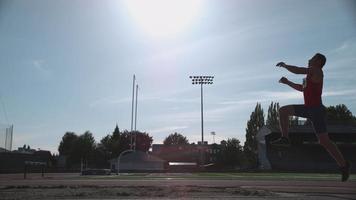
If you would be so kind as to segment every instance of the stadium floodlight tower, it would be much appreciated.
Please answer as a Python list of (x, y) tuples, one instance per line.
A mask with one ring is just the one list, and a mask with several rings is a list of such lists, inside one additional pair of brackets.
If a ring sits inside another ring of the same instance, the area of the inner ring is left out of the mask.
[(213, 82), (214, 76), (190, 76), (188, 77), (192, 80), (192, 84), (195, 85), (200, 85), (201, 89), (201, 140), (202, 138), (201, 144), (204, 145), (204, 131), (203, 114), (203, 85), (208, 84), (213, 84)]

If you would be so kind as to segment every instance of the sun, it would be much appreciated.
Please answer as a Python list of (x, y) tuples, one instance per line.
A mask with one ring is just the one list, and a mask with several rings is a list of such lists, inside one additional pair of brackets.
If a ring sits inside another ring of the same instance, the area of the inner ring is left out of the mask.
[(201, 6), (201, 0), (127, 0), (126, 3), (127, 8), (130, 14), (136, 23), (148, 34), (155, 37), (175, 37), (179, 34), (187, 30), (193, 23), (199, 13)]

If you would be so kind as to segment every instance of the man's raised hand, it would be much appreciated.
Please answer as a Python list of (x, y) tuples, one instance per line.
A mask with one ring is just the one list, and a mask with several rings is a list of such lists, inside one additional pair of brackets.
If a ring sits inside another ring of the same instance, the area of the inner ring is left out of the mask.
[(287, 84), (288, 83), (288, 79), (284, 77), (282, 77), (279, 81), (279, 83)]
[(283, 62), (280, 62), (276, 64), (276, 66), (281, 67), (285, 67), (287, 65)]

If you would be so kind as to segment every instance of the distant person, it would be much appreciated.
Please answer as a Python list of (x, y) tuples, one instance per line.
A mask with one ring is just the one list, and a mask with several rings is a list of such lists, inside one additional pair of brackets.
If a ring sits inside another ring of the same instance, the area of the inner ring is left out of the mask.
[(348, 181), (350, 170), (350, 163), (345, 160), (338, 148), (329, 138), (326, 126), (326, 107), (322, 104), (323, 74), (322, 69), (326, 62), (326, 57), (318, 52), (308, 61), (308, 67), (299, 67), (288, 65), (283, 62), (280, 62), (275, 66), (282, 67), (295, 74), (306, 74), (306, 78), (303, 79), (303, 84), (297, 84), (290, 81), (286, 78), (282, 77), (279, 82), (287, 85), (296, 90), (303, 92), (304, 98), (304, 104), (298, 105), (288, 105), (284, 106), (279, 109), (281, 135), (281, 138), (271, 142), (272, 145), (279, 146), (289, 147), (290, 143), (288, 135), (288, 124), (289, 116), (296, 116), (310, 119), (314, 128), (316, 134), (320, 143), (335, 160), (340, 168), (342, 176), (342, 181)]

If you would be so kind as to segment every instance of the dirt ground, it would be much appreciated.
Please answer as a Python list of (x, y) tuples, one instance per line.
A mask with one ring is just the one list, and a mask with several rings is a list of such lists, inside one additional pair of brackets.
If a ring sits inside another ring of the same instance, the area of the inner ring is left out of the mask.
[(0, 175), (0, 199), (8, 200), (13, 199), (247, 199), (251, 200), (268, 199), (321, 199), (325, 200), (334, 199), (356, 199), (356, 181), (351, 181), (345, 183), (327, 180), (314, 180), (310, 181), (300, 180), (257, 180), (221, 179), (187, 179), (188, 175), (170, 175), (168, 179), (166, 175), (154, 176), (159, 178), (146, 178), (153, 176), (147, 175), (141, 178), (131, 179), (127, 177), (107, 176), (90, 176), (84, 177), (77, 174), (46, 174), (43, 178), (38, 174), (30, 174), (25, 181), (22, 174), (10, 174), (8, 175)]

